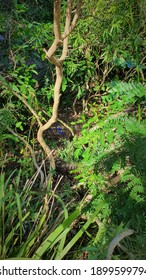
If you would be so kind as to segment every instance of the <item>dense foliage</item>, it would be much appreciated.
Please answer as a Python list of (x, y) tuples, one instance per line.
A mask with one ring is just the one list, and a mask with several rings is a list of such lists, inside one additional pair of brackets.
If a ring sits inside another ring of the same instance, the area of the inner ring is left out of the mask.
[[(111, 257), (115, 259), (145, 259), (146, 231), (145, 215), (146, 191), (146, 89), (145, 81), (146, 57), (145, 17), (146, 11), (145, 0), (110, 1), (84, 1), (82, 8), (82, 13), (76, 27), (69, 37), (69, 49), (67, 58), (64, 63), (64, 74), (61, 91), (61, 98), (57, 122), (44, 133), (46, 143), (51, 147), (53, 156), (56, 162), (56, 167), (55, 171), (50, 170), (49, 161), (37, 142), (38, 122), (45, 123), (52, 114), (52, 110), (55, 75), (54, 67), (45, 58), (44, 48), (50, 47), (54, 39), (53, 28), (53, 1), (38, 0), (28, 1), (1, 1), (0, 32), (0, 126), (0, 169), (0, 259), (19, 258), (50, 259), (106, 259), (109, 255), (109, 244), (115, 238), (125, 231), (125, 238), (115, 244), (114, 251)], [(62, 30), (64, 22), (67, 1), (62, 1)], [(131, 228), (131, 233), (126, 235)]]

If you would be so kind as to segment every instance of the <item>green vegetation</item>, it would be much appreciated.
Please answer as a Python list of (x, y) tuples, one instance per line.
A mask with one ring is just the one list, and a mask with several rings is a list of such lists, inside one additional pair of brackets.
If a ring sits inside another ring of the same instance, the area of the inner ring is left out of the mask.
[(1, 0), (0, 33), (0, 190), (0, 259), (127, 259), (145, 259), (146, 233), (146, 121), (146, 87), (145, 80), (146, 58), (146, 25), (145, 21), (146, 5), (144, 0), (108, 1), (99, 0), (85, 1), (36, 0), (28, 1), (10, 0), (6, 3)]

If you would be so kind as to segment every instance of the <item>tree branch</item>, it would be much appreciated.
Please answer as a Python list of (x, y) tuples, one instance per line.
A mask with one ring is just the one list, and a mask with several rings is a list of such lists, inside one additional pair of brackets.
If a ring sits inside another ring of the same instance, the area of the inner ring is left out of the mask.
[(54, 101), (53, 105), (52, 116), (44, 125), (39, 128), (37, 136), (38, 141), (42, 147), (44, 151), (50, 160), (50, 165), (52, 169), (55, 169), (55, 161), (53, 156), (51, 152), (51, 150), (46, 143), (43, 137), (43, 132), (49, 128), (52, 124), (56, 122), (57, 118), (58, 110), (60, 99), (60, 90), (62, 82), (63, 74), (62, 67), (60, 67), (60, 68), (56, 66), (56, 80), (54, 90)]
[[(44, 50), (46, 57), (51, 63), (55, 65), (56, 69), (56, 78), (54, 90), (54, 100), (52, 114), (51, 118), (47, 121), (44, 125), (40, 126), (37, 134), (37, 138), (44, 151), (48, 157), (50, 161), (50, 167), (55, 170), (55, 161), (50, 149), (46, 143), (43, 137), (43, 135), (44, 131), (48, 129), (57, 120), (59, 104), (60, 102), (60, 92), (62, 83), (63, 75), (63, 62), (65, 59), (67, 55), (68, 49), (68, 36), (75, 26), (77, 21), (78, 20), (81, 8), (82, 1), (78, 0), (77, 5), (77, 6), (73, 20), (71, 21), (72, 5), (73, 1), (72, 0), (68, 0), (67, 2), (66, 21), (64, 30), (64, 34), (62, 37), (61, 34), (60, 20), (61, 14), (61, 0), (55, 0), (54, 3), (54, 33), (55, 37), (54, 41), (52, 45), (49, 49), (48, 52), (45, 48)], [(63, 48), (62, 53), (59, 59), (55, 58), (54, 54), (55, 54), (56, 50), (63, 44)]]
[[(78, 0), (77, 5), (75, 12), (75, 14), (71, 23), (68, 31), (66, 33), (66, 29), (62, 36), (62, 40), (64, 40), (68, 35), (69, 37), (69, 35), (73, 30), (75, 27), (80, 15), (82, 4), (82, 0)], [(71, 0), (69, 1), (72, 2)]]
[(61, 11), (61, 0), (55, 0), (54, 3), (54, 34), (57, 41), (60, 41), (61, 39), (61, 29), (60, 25)]
[[(66, 21), (65, 26), (64, 33), (67, 33), (65, 34), (69, 33), (69, 30), (71, 22), (72, 5), (72, 0), (68, 0), (67, 6), (66, 17)], [(63, 62), (65, 59), (67, 55), (68, 51), (68, 36), (66, 36), (63, 40), (63, 47), (62, 54), (59, 60)]]

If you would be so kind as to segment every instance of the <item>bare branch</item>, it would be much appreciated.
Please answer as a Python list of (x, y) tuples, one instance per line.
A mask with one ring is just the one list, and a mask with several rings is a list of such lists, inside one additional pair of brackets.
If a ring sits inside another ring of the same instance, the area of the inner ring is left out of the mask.
[(54, 170), (55, 168), (55, 161), (51, 150), (46, 143), (43, 137), (43, 132), (53, 124), (55, 122), (52, 119), (52, 117), (45, 125), (45, 127), (47, 127), (45, 130), (44, 126), (41, 126), (38, 131), (37, 135), (37, 139), (43, 149), (45, 153), (49, 159), (51, 168)]
[(82, 0), (78, 0), (77, 6), (74, 17), (71, 24), (70, 28), (70, 32), (74, 29), (78, 19), (79, 19), (80, 13), (81, 12)]
[(64, 32), (68, 32), (69, 30), (69, 28), (71, 21), (72, 5), (72, 0), (68, 0), (67, 6), (66, 17), (66, 22)]
[(55, 0), (54, 3), (54, 33), (55, 37), (58, 41), (61, 40), (61, 30), (60, 25), (61, 9), (61, 0)]
[(55, 58), (56, 57), (49, 53), (54, 53), (57, 49), (59, 47), (54, 46), (54, 51), (52, 47), (47, 51), (45, 50), (47, 49), (43, 49), (44, 53), (45, 51), (46, 57), (51, 63), (60, 68), (62, 64), (61, 65), (61, 61), (59, 61), (59, 60)]
[(62, 40), (66, 38), (68, 35), (69, 37), (69, 35), (75, 27), (78, 19), (80, 15), (82, 4), (82, 0), (78, 0), (77, 5), (75, 12), (75, 14), (72, 21), (68, 31), (63, 33), (62, 38)]
[[(44, 49), (44, 51), (46, 55), (46, 57), (50, 62), (56, 66), (56, 78), (54, 90), (54, 100), (52, 114), (51, 118), (43, 125), (39, 127), (37, 138), (44, 151), (48, 157), (50, 161), (50, 167), (55, 170), (55, 161), (50, 149), (46, 143), (43, 136), (43, 132), (49, 128), (57, 120), (59, 103), (60, 103), (60, 92), (62, 83), (63, 73), (63, 62), (65, 59), (67, 55), (68, 49), (68, 36), (75, 26), (77, 21), (78, 20), (81, 8), (82, 2), (81, 0), (78, 0), (77, 7), (72, 21), (71, 23), (72, 5), (73, 1), (72, 0), (68, 0), (67, 2), (66, 21), (64, 30), (64, 34), (62, 37), (61, 34), (60, 20), (61, 14), (61, 0), (55, 0), (54, 3), (54, 33), (55, 37), (54, 41), (52, 45), (49, 49), (48, 51)], [(63, 43), (63, 47), (62, 54), (59, 60), (54, 55), (56, 51)]]
[(54, 100), (53, 107), (52, 116), (48, 121), (48, 122), (44, 124), (44, 125), (39, 128), (37, 136), (38, 141), (42, 147), (44, 151), (50, 160), (50, 165), (52, 169), (55, 169), (55, 161), (53, 156), (51, 152), (51, 150), (46, 143), (43, 137), (43, 132), (49, 128), (52, 124), (56, 122), (57, 118), (58, 110), (60, 99), (60, 90), (62, 82), (63, 75), (62, 68), (63, 67), (58, 68), (57, 66), (56, 69), (56, 80), (54, 90)]
[[(65, 26), (64, 33), (65, 34), (69, 33), (69, 30), (71, 22), (72, 5), (72, 0), (68, 0), (67, 6), (66, 17), (66, 22)], [(63, 41), (63, 47), (62, 54), (60, 58), (60, 61), (64, 61), (67, 55), (68, 51), (68, 36), (66, 36)]]

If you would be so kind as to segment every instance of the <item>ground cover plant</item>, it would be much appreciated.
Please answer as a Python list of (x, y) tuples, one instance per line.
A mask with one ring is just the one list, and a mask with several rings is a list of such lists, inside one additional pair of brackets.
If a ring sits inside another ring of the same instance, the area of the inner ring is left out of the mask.
[(0, 259), (145, 259), (146, 229), (145, 217), (146, 189), (146, 90), (145, 79), (146, 59), (145, 17), (146, 9), (144, 0), (136, 1), (94, 1), (47, 1), (43, 0), (35, 1), (9, 1), (1, 3), (0, 32), (0, 159)]

